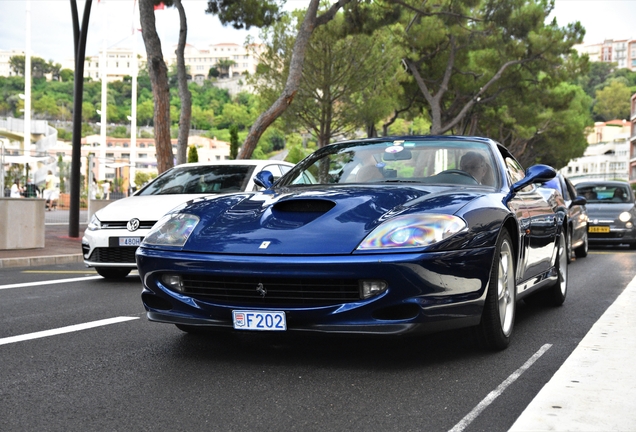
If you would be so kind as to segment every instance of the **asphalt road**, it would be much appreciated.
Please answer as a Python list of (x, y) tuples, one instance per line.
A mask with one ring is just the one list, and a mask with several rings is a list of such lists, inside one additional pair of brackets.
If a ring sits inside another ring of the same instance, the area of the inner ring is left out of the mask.
[[(593, 249), (588, 257), (571, 263), (568, 299), (561, 309), (519, 303), (513, 344), (500, 353), (484, 352), (473, 344), (470, 331), (455, 331), (423, 337), (370, 338), (283, 334), (253, 334), (194, 336), (183, 333), (174, 326), (148, 322), (140, 300), (140, 278), (131, 275), (122, 283), (107, 282), (79, 264), (61, 266), (0, 269), (0, 431), (246, 431), (507, 431), (541, 388), (558, 369), (590, 328), (634, 276), (636, 252), (625, 249)], [(521, 370), (517, 379), (502, 388), (502, 383)], [(469, 415), (481, 403), (483, 410)], [(496, 397), (483, 405), (494, 390)], [(532, 357), (535, 362), (523, 369)]]

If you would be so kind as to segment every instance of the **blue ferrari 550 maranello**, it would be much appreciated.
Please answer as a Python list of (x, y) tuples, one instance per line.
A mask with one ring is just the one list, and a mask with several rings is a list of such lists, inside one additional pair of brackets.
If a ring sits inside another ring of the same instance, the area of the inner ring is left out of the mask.
[(275, 183), (266, 171), (257, 176), (263, 190), (192, 199), (165, 215), (145, 238), (135, 255), (143, 286), (142, 300), (151, 321), (171, 323), (187, 333), (217, 328), (233, 331), (311, 331), (341, 333), (400, 334), (415, 331), (433, 331), (472, 326), (485, 347), (503, 350), (509, 343), (514, 327), (516, 301), (530, 296), (561, 306), (567, 293), (567, 210), (559, 192), (540, 186), (557, 174), (550, 166), (536, 165), (524, 170), (506, 148), (487, 138), (451, 136), (406, 136), (355, 140), (328, 145), (308, 156)]

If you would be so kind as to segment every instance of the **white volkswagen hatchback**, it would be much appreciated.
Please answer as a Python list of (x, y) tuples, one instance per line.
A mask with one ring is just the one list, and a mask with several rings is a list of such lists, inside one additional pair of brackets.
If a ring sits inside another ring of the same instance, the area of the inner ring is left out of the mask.
[(131, 196), (111, 203), (93, 215), (82, 238), (82, 251), (85, 265), (95, 268), (103, 278), (124, 278), (136, 267), (135, 258), (135, 251), (145, 236), (159, 219), (171, 209), (193, 198), (210, 195), (256, 190), (259, 187), (254, 184), (253, 179), (258, 172), (265, 170), (270, 171), (276, 180), (294, 166), (289, 162), (270, 160), (231, 160), (203, 163), (192, 163), (179, 165), (163, 173)]

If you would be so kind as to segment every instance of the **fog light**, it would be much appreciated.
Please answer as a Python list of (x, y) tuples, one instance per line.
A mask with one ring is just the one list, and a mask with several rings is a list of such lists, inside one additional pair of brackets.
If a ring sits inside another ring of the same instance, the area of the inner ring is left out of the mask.
[(632, 229), (633, 225), (632, 222), (627, 222), (626, 224), (626, 228), (628, 229)]
[(387, 287), (387, 282), (380, 280), (365, 280), (360, 282), (361, 298), (366, 299), (372, 296), (374, 296), (386, 291)]
[(183, 286), (181, 276), (172, 274), (164, 274), (161, 279), (165, 286), (174, 291), (183, 292)]

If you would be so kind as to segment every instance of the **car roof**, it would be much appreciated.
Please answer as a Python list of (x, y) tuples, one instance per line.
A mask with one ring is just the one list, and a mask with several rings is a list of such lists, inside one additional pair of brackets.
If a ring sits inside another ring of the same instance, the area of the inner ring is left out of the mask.
[(224, 160), (201, 162), (186, 163), (177, 165), (173, 168), (179, 167), (200, 166), (207, 166), (230, 165), (243, 165), (258, 166), (275, 164), (284, 165), (292, 167), (294, 164), (286, 161), (269, 159), (265, 160), (255, 159), (240, 159), (236, 160)]
[(629, 183), (624, 181), (609, 181), (601, 180), (599, 181), (586, 181), (580, 182), (575, 184), (575, 187), (584, 186), (600, 185), (613, 186), (623, 186), (630, 187)]

